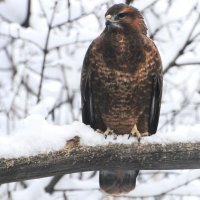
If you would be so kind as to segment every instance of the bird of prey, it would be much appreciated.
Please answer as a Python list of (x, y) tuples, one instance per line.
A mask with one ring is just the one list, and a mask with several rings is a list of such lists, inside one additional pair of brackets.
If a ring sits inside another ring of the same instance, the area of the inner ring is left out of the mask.
[[(122, 134), (131, 134), (139, 139), (143, 136), (148, 136), (156, 133), (157, 129), (160, 112), (160, 108), (162, 92), (162, 65), (159, 53), (154, 43), (147, 35), (147, 29), (141, 14), (136, 8), (123, 4), (115, 4), (105, 13), (106, 22), (106, 26), (102, 33), (90, 45), (85, 56), (81, 76), (82, 119), (85, 124), (106, 133), (113, 132), (117, 135)], [(100, 186), (106, 193), (113, 194), (117, 194), (129, 192), (135, 187), (138, 170), (111, 170), (100, 171)]]

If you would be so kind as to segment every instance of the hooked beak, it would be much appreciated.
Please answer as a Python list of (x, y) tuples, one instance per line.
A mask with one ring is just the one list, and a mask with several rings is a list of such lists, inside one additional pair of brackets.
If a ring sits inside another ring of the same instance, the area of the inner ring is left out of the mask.
[(106, 20), (105, 24), (106, 26), (111, 25), (112, 21), (112, 17), (109, 13), (109, 15), (106, 15), (105, 19), (106, 17)]
[(105, 18), (107, 19), (105, 20), (111, 20), (112, 18), (113, 17), (109, 14), (108, 15), (107, 14)]
[(120, 28), (121, 29), (122, 28), (120, 24), (119, 24), (117, 20), (115, 20), (115, 16), (113, 15), (108, 14), (107, 16), (106, 14), (106, 18), (105, 16), (106, 20), (105, 24), (110, 30), (111, 26), (113, 28)]

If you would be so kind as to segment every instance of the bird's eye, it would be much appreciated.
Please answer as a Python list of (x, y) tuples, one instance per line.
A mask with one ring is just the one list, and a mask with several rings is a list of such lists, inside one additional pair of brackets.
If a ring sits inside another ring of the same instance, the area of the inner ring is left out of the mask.
[(127, 13), (120, 13), (117, 15), (119, 18), (123, 18), (128, 15), (127, 14)]

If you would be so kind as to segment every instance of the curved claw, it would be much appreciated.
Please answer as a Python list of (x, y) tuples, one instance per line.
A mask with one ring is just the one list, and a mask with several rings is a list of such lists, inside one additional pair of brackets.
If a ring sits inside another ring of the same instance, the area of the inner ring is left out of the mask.
[(139, 144), (140, 142), (142, 137), (145, 136), (149, 136), (149, 133), (148, 132), (140, 133), (137, 128), (137, 125), (135, 124), (131, 131), (131, 133), (129, 135), (128, 139), (132, 136), (137, 137)]
[(114, 134), (114, 131), (108, 127), (105, 132), (103, 132), (104, 137), (105, 135), (105, 140), (109, 134), (110, 135)]

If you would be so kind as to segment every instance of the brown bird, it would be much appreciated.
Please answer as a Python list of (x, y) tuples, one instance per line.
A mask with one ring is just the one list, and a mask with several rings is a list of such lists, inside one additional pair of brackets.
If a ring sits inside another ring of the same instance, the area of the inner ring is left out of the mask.
[[(139, 138), (143, 136), (151, 135), (156, 133), (159, 119), (162, 90), (162, 65), (159, 53), (153, 41), (147, 35), (147, 29), (141, 14), (136, 8), (123, 4), (117, 4), (108, 9), (105, 15), (106, 21), (106, 26), (101, 35), (92, 42), (87, 51), (84, 61), (82, 70), (81, 81), (82, 113), (82, 119), (84, 123), (95, 129), (99, 129), (106, 134), (113, 131), (116, 135), (123, 134), (130, 134)], [(135, 187), (138, 170), (114, 170), (109, 170), (100, 171), (100, 187), (106, 192), (110, 194), (118, 194), (128, 192)]]

